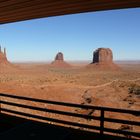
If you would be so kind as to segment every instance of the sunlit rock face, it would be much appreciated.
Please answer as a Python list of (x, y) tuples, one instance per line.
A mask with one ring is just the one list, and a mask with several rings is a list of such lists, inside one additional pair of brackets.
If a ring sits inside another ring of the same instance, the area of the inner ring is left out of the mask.
[(120, 69), (113, 61), (113, 54), (111, 49), (109, 48), (100, 48), (96, 49), (93, 53), (93, 58), (92, 62), (88, 65), (87, 64), (87, 68), (90, 68), (96, 70), (103, 70), (101, 71), (108, 70), (120, 70)]
[(93, 52), (93, 63), (113, 63), (113, 54), (111, 49), (107, 48), (99, 48)]
[(0, 73), (9, 73), (13, 72), (11, 73), (19, 71), (18, 70), (18, 68), (8, 61), (6, 54), (6, 49), (5, 47), (3, 52), (1, 49), (1, 45), (0, 48)]
[(4, 47), (4, 51), (3, 53), (0, 46), (0, 63), (9, 63), (7, 59), (6, 53), (6, 49)]

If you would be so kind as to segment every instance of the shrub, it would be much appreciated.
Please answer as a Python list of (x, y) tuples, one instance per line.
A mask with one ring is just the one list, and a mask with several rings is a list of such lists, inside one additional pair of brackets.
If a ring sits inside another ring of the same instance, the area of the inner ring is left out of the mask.
[(131, 94), (140, 95), (140, 86), (135, 84), (131, 85), (128, 89), (129, 94)]

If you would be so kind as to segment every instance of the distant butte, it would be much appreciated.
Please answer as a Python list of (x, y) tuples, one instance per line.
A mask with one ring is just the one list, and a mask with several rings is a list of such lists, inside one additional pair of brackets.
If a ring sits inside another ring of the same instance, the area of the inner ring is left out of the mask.
[(55, 61), (58, 61), (56, 60), (60, 61), (64, 61), (63, 54), (64, 53), (58, 52), (55, 58)]
[(60, 68), (58, 67), (63, 68), (67, 68), (71, 67), (69, 63), (68, 65), (68, 63), (64, 61), (64, 57), (62, 52), (58, 52), (55, 57), (55, 59), (51, 64), (51, 66), (56, 67)]
[(4, 52), (2, 52), (1, 47), (0, 45), (0, 64), (9, 64), (10, 63), (7, 59), (6, 52), (6, 48), (4, 48)]
[(117, 70), (121, 69), (113, 62), (113, 54), (111, 49), (109, 48), (100, 48), (96, 49), (93, 53), (93, 59), (92, 63), (87, 66), (89, 68), (97, 69), (102, 70)]
[(7, 60), (6, 52), (6, 48), (5, 47), (3, 52), (1, 49), (1, 45), (0, 47), (0, 72), (10, 72), (14, 70), (14, 72), (17, 68), (11, 63)]
[(99, 48), (93, 52), (93, 62), (91, 63), (106, 63), (104, 64), (109, 63), (113, 63), (113, 54), (111, 49), (109, 48)]

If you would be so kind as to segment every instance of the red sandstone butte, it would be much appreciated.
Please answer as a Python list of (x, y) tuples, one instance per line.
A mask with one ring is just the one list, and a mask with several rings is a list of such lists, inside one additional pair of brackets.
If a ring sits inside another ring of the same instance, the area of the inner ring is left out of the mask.
[(6, 48), (4, 48), (4, 53), (1, 49), (1, 45), (0, 47), (0, 72), (10, 72), (14, 70), (14, 72), (17, 68), (11, 63), (7, 60), (6, 52)]
[(71, 67), (69, 63), (68, 65), (68, 63), (64, 61), (64, 57), (62, 52), (58, 52), (55, 57), (55, 59), (51, 64), (51, 66), (61, 68), (67, 68)]
[(117, 70), (121, 69), (113, 62), (113, 54), (111, 49), (109, 48), (100, 48), (96, 49), (93, 53), (93, 59), (92, 63), (87, 66), (87, 68), (91, 68), (101, 70)]

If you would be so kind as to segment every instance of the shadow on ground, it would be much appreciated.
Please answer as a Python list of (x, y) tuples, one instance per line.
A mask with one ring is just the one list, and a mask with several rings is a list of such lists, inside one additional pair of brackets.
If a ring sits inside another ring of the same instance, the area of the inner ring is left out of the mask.
[(126, 140), (126, 138), (118, 137), (120, 136), (115, 136), (105, 135), (101, 137), (99, 134), (100, 133), (93, 133), (81, 130), (74, 129), (50, 124), (33, 121), (17, 117), (4, 114), (1, 114), (0, 117), (0, 140), (12, 139), (13, 140), (19, 140), (23, 139), (25, 140), (29, 139), (38, 140)]

